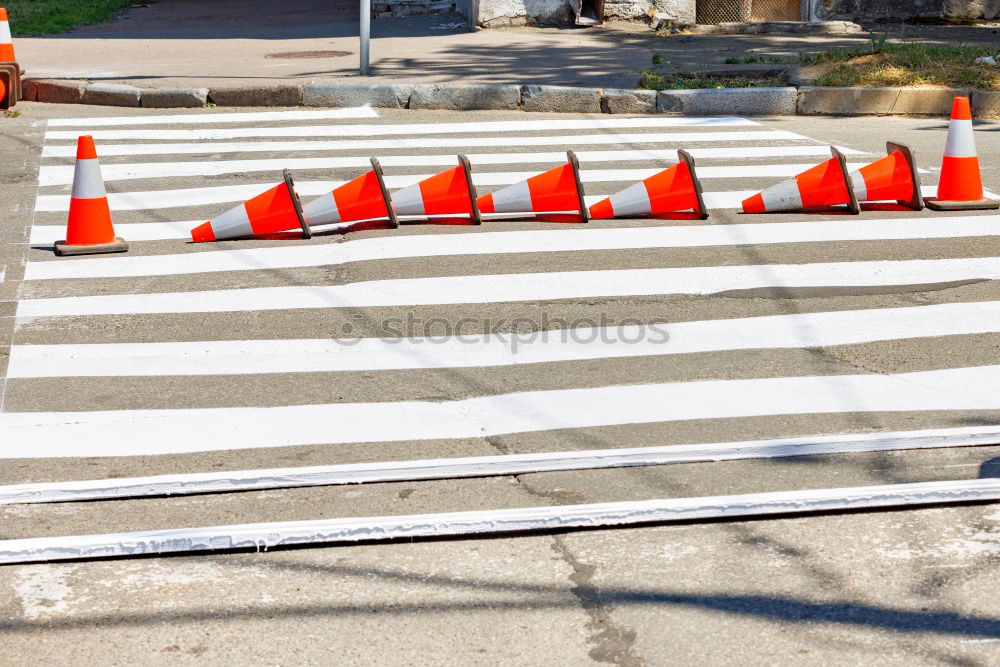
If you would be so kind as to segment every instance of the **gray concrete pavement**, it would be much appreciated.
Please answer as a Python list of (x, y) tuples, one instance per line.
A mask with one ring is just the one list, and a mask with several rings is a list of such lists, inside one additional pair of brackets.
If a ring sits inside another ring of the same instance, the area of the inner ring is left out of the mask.
[[(468, 540), (450, 540), (205, 556), (0, 567), (0, 658), (7, 664), (210, 660), (231, 665), (252, 659), (284, 663), (624, 664), (822, 664), (863, 661), (879, 664), (992, 664), (1000, 641), (1000, 608), (995, 598), (1000, 550), (1000, 504)], [(72, 163), (38, 153), (71, 142), (44, 138), (44, 119), (151, 115), (150, 111), (25, 104), (20, 117), (4, 121), (2, 261), (8, 266), (0, 328), (4, 358), (12, 345), (310, 338), (338, 335), (348, 327), (363, 336), (386, 336), (386, 320), (407, 311), (423, 319), (490, 321), (548, 317), (680, 322), (774, 315), (998, 300), (998, 281), (872, 288), (766, 289), (705, 296), (669, 295), (434, 306), (14, 319), (15, 300), (293, 285), (329, 285), (395, 278), (737, 265), (989, 257), (997, 255), (997, 236), (404, 258), (270, 270), (62, 280), (22, 280), (24, 262), (54, 262), (48, 243), (27, 243), (29, 230), (62, 223), (64, 212), (34, 210), (35, 197), (69, 192), (65, 185), (35, 187), (35, 167)], [(481, 479), (278, 490), (239, 494), (0, 508), (0, 539), (216, 524), (448, 511), (972, 478), (997, 475), (1000, 446), (972, 448), (535, 474)], [(494, 367), (209, 376), (6, 378), (2, 408), (5, 413), (240, 407), (347, 402), (443, 401), (516, 392), (703, 380), (892, 373), (1000, 364), (1000, 335), (984, 334), (894, 340), (817, 348), (736, 351)], [(799, 435), (1000, 424), (1000, 411), (913, 411), (667, 421), (551, 430), (485, 437), (274, 447), (149, 456), (4, 459), (0, 483), (114, 477), (163, 473), (754, 439)], [(924, 119), (772, 118), (757, 126), (444, 133), (443, 138), (501, 137), (500, 145), (464, 148), (480, 154), (573, 150), (638, 150), (680, 147), (842, 145), (861, 152), (850, 161), (874, 160), (887, 138), (912, 145), (932, 184), (946, 124)], [(428, 155), (460, 148), (413, 149), (402, 146), (376, 149), (107, 156), (102, 165), (271, 158), (273, 170), (219, 175), (108, 180), (109, 193), (134, 193), (271, 183), (286, 159), (338, 155)], [(384, 237), (579, 229), (573, 225), (507, 220), (480, 227), (416, 225), (299, 240), (273, 239), (194, 246), (177, 237), (133, 242), (129, 257), (177, 256), (225, 249), (321, 246)], [(211, 128), (313, 126), (318, 136), (349, 138), (325, 126), (579, 119), (580, 115), (380, 111), (377, 119), (219, 123)], [(753, 190), (777, 179), (739, 174), (755, 165), (816, 163), (822, 156), (699, 159), (699, 166), (734, 167), (732, 175), (704, 180), (709, 192)], [(114, 211), (118, 225), (205, 219), (236, 203), (220, 200), (212, 204)], [(511, 137), (647, 131), (645, 139), (596, 147), (580, 139), (549, 148), (517, 146)], [(987, 187), (1000, 190), (1000, 123), (981, 123), (977, 136)], [(779, 140), (657, 142), (656, 133), (777, 131), (801, 135)], [(840, 214), (746, 216), (716, 208), (709, 224), (851, 221)], [(587, 229), (692, 226), (696, 220), (593, 221)], [(869, 209), (862, 221), (935, 219), (932, 213)], [(357, 169), (297, 171), (297, 183), (349, 177)], [(498, 162), (475, 172), (540, 171), (552, 164)], [(583, 169), (622, 169), (659, 163), (610, 158)], [(587, 182), (588, 195), (610, 194), (625, 183)], [(437, 169), (415, 165), (386, 168), (390, 175), (432, 173)], [(166, 140), (108, 138), (97, 143), (139, 145)]]

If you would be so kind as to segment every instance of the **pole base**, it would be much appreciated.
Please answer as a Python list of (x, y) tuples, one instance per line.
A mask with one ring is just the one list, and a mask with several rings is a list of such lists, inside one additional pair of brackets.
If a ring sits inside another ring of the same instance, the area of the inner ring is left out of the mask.
[(65, 256), (97, 254), (126, 252), (128, 249), (128, 244), (123, 239), (116, 237), (113, 242), (102, 244), (80, 245), (69, 245), (64, 241), (57, 241), (54, 245), (54, 251), (57, 256)]
[(977, 200), (959, 201), (940, 200), (932, 198), (925, 198), (924, 201), (927, 207), (936, 211), (986, 210), (992, 210), (1000, 208), (1000, 200), (981, 199)]

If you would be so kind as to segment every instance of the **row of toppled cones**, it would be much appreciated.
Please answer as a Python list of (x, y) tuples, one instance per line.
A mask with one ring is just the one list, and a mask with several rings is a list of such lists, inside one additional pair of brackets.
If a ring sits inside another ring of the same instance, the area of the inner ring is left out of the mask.
[[(199, 242), (263, 236), (299, 230), (309, 239), (314, 227), (376, 220), (397, 228), (399, 216), (428, 217), (461, 217), (480, 225), (482, 214), (542, 214), (569, 213), (582, 220), (649, 215), (658, 216), (689, 212), (701, 220), (708, 217), (694, 160), (685, 150), (678, 150), (679, 163), (586, 208), (577, 159), (571, 150), (567, 155), (567, 163), (481, 197), (477, 195), (468, 158), (458, 155), (458, 166), (389, 194), (377, 158), (371, 158), (372, 170), (302, 206), (288, 170), (284, 170), (284, 182), (192, 229), (192, 241)], [(913, 153), (908, 147), (890, 142), (886, 146), (887, 156), (850, 173), (844, 156), (831, 146), (832, 158), (742, 201), (743, 213), (765, 213), (845, 206), (854, 214), (860, 213), (860, 202), (893, 200), (912, 209), (955, 210), (999, 208), (1000, 202), (984, 198), (968, 98), (955, 99), (936, 198), (923, 199)], [(57, 255), (127, 251), (125, 242), (115, 237), (93, 139), (83, 135), (79, 141), (66, 241), (55, 244)]]

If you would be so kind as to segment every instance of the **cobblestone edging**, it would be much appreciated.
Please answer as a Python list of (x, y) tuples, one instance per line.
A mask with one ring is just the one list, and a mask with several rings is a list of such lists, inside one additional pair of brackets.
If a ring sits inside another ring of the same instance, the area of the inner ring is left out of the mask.
[(971, 95), (974, 116), (984, 118), (1000, 118), (1000, 91), (957, 89), (788, 87), (674, 90), (660, 91), (527, 85), (360, 83), (315, 82), (302, 85), (256, 86), (210, 89), (145, 89), (129, 85), (57, 80), (24, 79), (24, 99), (32, 101), (158, 108), (196, 108), (210, 103), (219, 106), (292, 106), (339, 107), (369, 104), (380, 108), (460, 110), (511, 110), (586, 113), (679, 113), (689, 115), (731, 115), (754, 116), (791, 115), (948, 115), (954, 95)]

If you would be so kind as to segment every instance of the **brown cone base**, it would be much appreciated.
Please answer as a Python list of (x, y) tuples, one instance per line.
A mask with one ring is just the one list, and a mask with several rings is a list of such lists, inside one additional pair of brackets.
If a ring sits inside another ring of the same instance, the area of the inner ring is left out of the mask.
[(995, 200), (985, 199), (965, 201), (957, 201), (939, 200), (931, 198), (925, 198), (924, 201), (927, 207), (933, 210), (940, 211), (982, 210), (991, 210), (1000, 208), (1000, 200)]
[(116, 237), (113, 242), (104, 244), (78, 245), (68, 245), (63, 241), (59, 241), (54, 244), (54, 248), (56, 256), (64, 256), (98, 254), (125, 252), (128, 250), (128, 244), (122, 239)]

